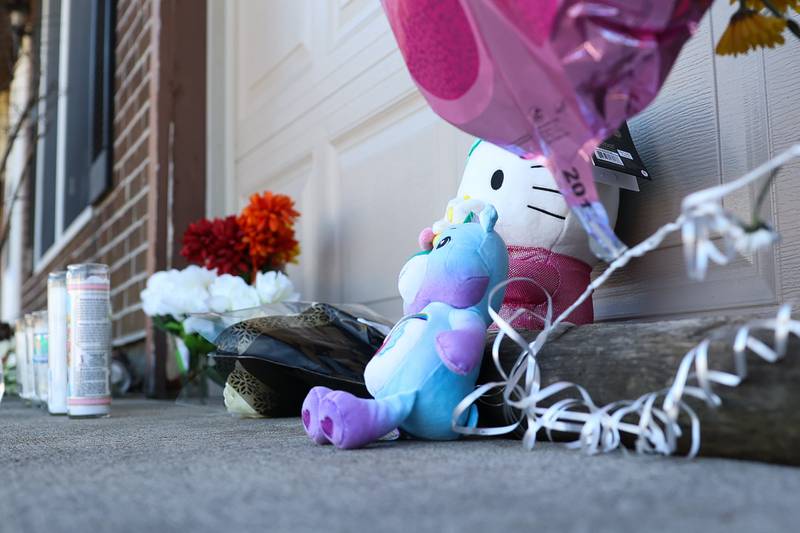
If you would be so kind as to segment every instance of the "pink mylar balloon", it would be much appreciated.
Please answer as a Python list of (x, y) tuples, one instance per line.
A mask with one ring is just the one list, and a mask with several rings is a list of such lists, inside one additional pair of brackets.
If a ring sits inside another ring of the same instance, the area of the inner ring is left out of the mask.
[(599, 202), (591, 170), (591, 156), (596, 146), (622, 124), (649, 104), (657, 94), (685, 41), (689, 38), (712, 0), (381, 0), (411, 75), (434, 112), (460, 129), (526, 157), (544, 157), (566, 199), (586, 229), (596, 254), (609, 261), (626, 249), (609, 226), (607, 215)]

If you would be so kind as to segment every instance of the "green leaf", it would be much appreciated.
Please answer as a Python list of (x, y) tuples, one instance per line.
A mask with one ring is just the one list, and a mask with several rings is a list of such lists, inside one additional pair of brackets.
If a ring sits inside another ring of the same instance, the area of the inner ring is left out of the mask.
[(153, 325), (158, 329), (165, 332), (179, 335), (183, 335), (183, 328), (180, 322), (170, 315), (159, 315), (151, 317)]
[(192, 333), (190, 334), (183, 334), (182, 338), (187, 347), (192, 354), (200, 354), (204, 356), (215, 349), (215, 345), (209, 342), (197, 333)]

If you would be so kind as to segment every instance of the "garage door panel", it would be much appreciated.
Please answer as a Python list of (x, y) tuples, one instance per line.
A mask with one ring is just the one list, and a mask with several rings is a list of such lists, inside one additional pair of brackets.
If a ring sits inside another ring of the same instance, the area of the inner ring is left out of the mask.
[(248, 203), (251, 195), (269, 190), (274, 193), (289, 195), (295, 202), (295, 207), (301, 214), (295, 227), (296, 237), (301, 244), (301, 253), (298, 264), (287, 265), (287, 272), (300, 292), (305, 296), (310, 296), (319, 289), (314, 281), (318, 279), (317, 264), (315, 260), (317, 239), (313, 229), (317, 227), (313, 214), (319, 210), (319, 200), (314, 191), (313, 159), (309, 153), (306, 156), (295, 161), (290, 165), (279, 169), (269, 174), (256, 175), (241, 183), (238, 200), (240, 209)]
[[(759, 53), (734, 58), (715, 56), (714, 47), (735, 6), (718, 1), (681, 53), (662, 90), (654, 102), (630, 123), (637, 147), (653, 179), (641, 182), (641, 193), (623, 193), (617, 230), (627, 244), (636, 244), (679, 214), (681, 200), (689, 193), (736, 179), (771, 156), (769, 142), (763, 56)], [(647, 316), (672, 316), (691, 313), (773, 305), (780, 297), (775, 268), (775, 252), (771, 249), (738, 259), (727, 267), (711, 267), (705, 283), (688, 282), (679, 234), (674, 234), (655, 252), (633, 262), (611, 280), (595, 297), (596, 316), (600, 319), (615, 319)], [(755, 188), (735, 192), (724, 204), (744, 221), (749, 221), (755, 204)], [(762, 212), (767, 219), (773, 218), (771, 198)]]
[(337, 152), (338, 166), (338, 209), (336, 222), (340, 232), (340, 248), (342, 271), (342, 297), (348, 301), (373, 301), (397, 296), (396, 276), (405, 261), (417, 250), (416, 233), (431, 222), (446, 200), (446, 194), (437, 178), (441, 173), (439, 166), (440, 136), (438, 119), (426, 108), (407, 103), (412, 109), (409, 114), (386, 112), (383, 121), (379, 118), (364, 123), (359, 129), (339, 138), (333, 145)]

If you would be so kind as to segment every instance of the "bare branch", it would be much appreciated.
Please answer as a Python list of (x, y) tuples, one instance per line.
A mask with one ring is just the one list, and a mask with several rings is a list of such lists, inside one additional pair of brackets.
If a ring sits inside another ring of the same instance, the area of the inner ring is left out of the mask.
[[(5, 190), (5, 180), (8, 160), (13, 149), (15, 143), (31, 114), (40, 101), (49, 99), (55, 92), (51, 90), (45, 95), (31, 96), (10, 132), (5, 149), (0, 160), (0, 198)], [(25, 162), (22, 168), (22, 172), (7, 205), (4, 198), (0, 208), (0, 216), (2, 216), (2, 224), (0, 228), (0, 250), (4, 247), (10, 228), (11, 218), (15, 204), (19, 197), (23, 186), (29, 173), (27, 172), (36, 150), (36, 142), (29, 144), (26, 154)], [(38, 140), (40, 132), (37, 132), (36, 140)]]

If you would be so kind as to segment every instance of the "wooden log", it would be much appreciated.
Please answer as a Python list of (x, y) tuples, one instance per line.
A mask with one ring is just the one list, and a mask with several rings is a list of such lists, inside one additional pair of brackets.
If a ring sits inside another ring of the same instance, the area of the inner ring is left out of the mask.
[[(597, 405), (625, 399), (635, 399), (643, 394), (670, 386), (685, 354), (705, 338), (712, 339), (708, 368), (733, 372), (733, 339), (738, 328), (748, 320), (744, 318), (699, 318), (686, 320), (645, 323), (606, 323), (575, 327), (563, 327), (553, 333), (538, 357), (543, 385), (559, 381), (569, 381), (585, 386)], [(689, 399), (688, 403), (698, 414), (701, 424), (701, 455), (755, 460), (800, 466), (800, 340), (791, 336), (786, 358), (771, 364), (753, 354), (748, 354), (748, 377), (737, 387), (714, 386), (714, 390), (722, 399), (722, 406), (716, 409), (708, 407), (703, 401)], [(480, 403), (481, 425), (501, 425), (517, 418), (512, 409), (491, 399)], [(491, 334), (486, 350), (479, 382), (493, 381), (499, 378), (491, 358)], [(519, 355), (519, 349), (509, 340), (504, 340), (501, 352), (501, 363), (507, 371)], [(754, 336), (773, 346), (772, 332), (759, 332)], [(688, 451), (689, 439), (681, 438), (678, 454)], [(521, 332), (526, 339), (532, 340), (538, 332)], [(681, 427), (688, 436), (688, 420), (681, 419)], [(522, 430), (513, 434), (520, 438)]]

